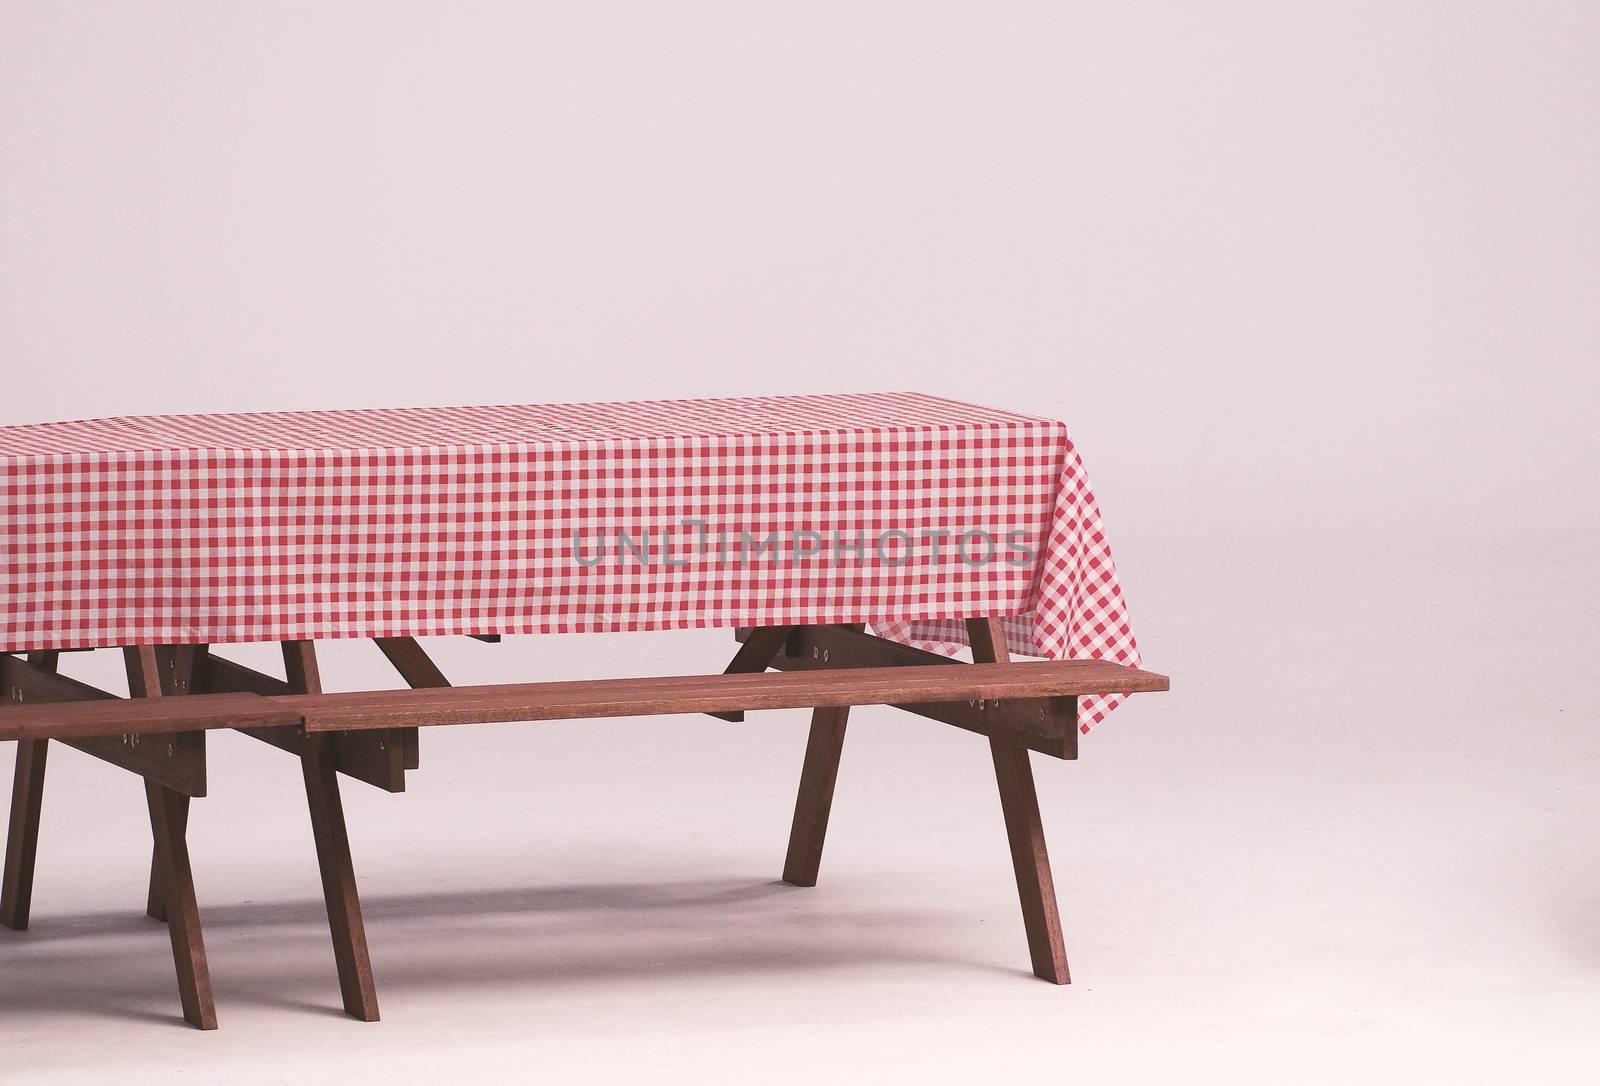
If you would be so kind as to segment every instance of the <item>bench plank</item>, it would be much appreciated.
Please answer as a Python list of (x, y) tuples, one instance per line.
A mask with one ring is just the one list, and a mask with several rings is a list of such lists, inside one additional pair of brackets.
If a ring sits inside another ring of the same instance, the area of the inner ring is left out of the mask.
[(118, 698), (47, 705), (13, 705), (0, 708), (0, 740), (67, 739), (135, 734), (145, 735), (218, 729), (300, 725), (300, 714), (274, 700), (247, 694), (200, 694), (176, 698), (124, 699)]
[(675, 676), (274, 696), (234, 693), (192, 694), (181, 698), (123, 699), (0, 708), (0, 740), (96, 736), (304, 725), (307, 732), (375, 730), (395, 727), (723, 712), (764, 709), (944, 703), (972, 700), (1072, 697), (1094, 693), (1159, 691), (1169, 689), (1166, 676), (1095, 660), (1027, 663), (851, 668), (828, 671)]
[(1161, 691), (1169, 688), (1166, 676), (1096, 660), (847, 669), (833, 671), (675, 676), (323, 694), (274, 698), (275, 705), (303, 716), (307, 732), (518, 721), (536, 721), (808, 707), (910, 704), (953, 701), (1071, 696), (1096, 693)]

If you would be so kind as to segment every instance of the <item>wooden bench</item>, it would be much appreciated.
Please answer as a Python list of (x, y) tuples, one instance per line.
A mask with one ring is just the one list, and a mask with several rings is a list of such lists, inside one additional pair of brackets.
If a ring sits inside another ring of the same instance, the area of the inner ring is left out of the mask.
[[(521, 721), (531, 722), (635, 716), (741, 712), (772, 709), (900, 705), (929, 716), (929, 706), (950, 705), (945, 714), (967, 720), (958, 703), (982, 703), (998, 717), (1005, 701), (1167, 690), (1167, 678), (1155, 673), (1094, 660), (972, 664), (955, 668), (929, 665), (852, 667), (819, 675), (798, 662), (778, 661), (795, 672), (670, 676), (314, 694), (200, 693), (181, 698), (123, 699), (98, 691), (95, 700), (0, 707), (0, 740), (73, 739), (110, 736), (293, 726), (311, 733)], [(1040, 721), (1071, 715), (1058, 708), (1035, 714)], [(973, 716), (971, 730), (987, 729)]]

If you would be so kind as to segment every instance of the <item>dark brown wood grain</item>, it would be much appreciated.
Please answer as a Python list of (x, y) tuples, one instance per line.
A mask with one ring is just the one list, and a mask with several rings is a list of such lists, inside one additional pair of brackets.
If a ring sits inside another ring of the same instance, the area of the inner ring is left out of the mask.
[[(744, 674), (765, 672), (783, 648), (794, 628), (789, 626), (757, 627), (747, 631), (740, 649), (725, 669), (723, 674)], [(744, 711), (739, 711), (711, 714), (717, 718), (736, 723), (745, 721)]]
[[(411, 688), (446, 688), (452, 684), (413, 637), (375, 638), (374, 641)], [(407, 770), (416, 770), (420, 763), (420, 742), (418, 728), (397, 729), (404, 746), (404, 765)]]
[[(169, 919), (166, 907), (164, 886), (161, 873), (159, 856), (155, 853), (157, 847), (153, 842), (151, 868), (147, 894), (146, 915), (151, 919), (165, 924)], [(179, 802), (173, 805), (173, 815), (176, 831), (186, 837), (192, 798), (179, 793)]]
[(812, 672), (672, 676), (262, 697), (245, 694), (205, 694), (162, 700), (105, 701), (0, 708), (0, 740), (288, 726), (303, 724), (308, 733), (512, 721), (533, 721), (763, 709), (887, 704), (896, 706), (1077, 696), (1082, 694), (1166, 690), (1166, 677), (1094, 659), (1020, 664), (925, 665), (834, 669)]
[(384, 637), (373, 639), (375, 643), (407, 683), (414, 688), (445, 688), (451, 685), (440, 669), (416, 640), (410, 637)]
[(650, 677), (426, 689), (369, 691), (269, 699), (275, 708), (301, 714), (308, 732), (514, 721), (531, 721), (723, 712), (732, 710), (913, 704), (955, 701), (1052, 697), (1114, 691), (1166, 689), (1166, 677), (1101, 661), (1081, 661), (846, 669), (812, 672)]
[(145, 789), (155, 847), (155, 854), (167, 917), (167, 926), (177, 972), (181, 1006), (185, 1020), (201, 1030), (214, 1030), (218, 1025), (185, 834), (185, 824), (179, 816), (177, 793), (151, 781), (145, 781)]
[(21, 741), (17, 749), (9, 826), (0, 896), (0, 924), (18, 931), (28, 928), (48, 752), (48, 740)]
[[(1077, 699), (1073, 695), (1016, 699), (974, 699), (941, 703), (897, 704), (893, 707), (1064, 760), (1077, 757)], [(773, 659), (772, 667), (782, 670), (828, 671), (843, 668), (930, 666), (971, 667), (964, 662), (861, 632), (844, 626), (799, 627), (790, 639), (785, 653)], [(1151, 681), (1137, 676), (1139, 682)]]
[[(831, 808), (848, 720), (849, 707), (817, 707), (813, 711), (797, 794), (782, 879), (793, 885), (810, 887), (816, 885), (831, 812)], [(790, 627), (784, 639), (785, 653), (797, 653), (806, 627)], [(760, 637), (760, 629), (741, 631), (746, 645)], [(840, 629), (855, 633), (864, 632), (865, 625), (851, 625)]]
[(61, 740), (68, 746), (147, 779), (154, 780), (186, 797), (202, 798), (207, 794), (208, 784), (205, 733), (202, 729), (173, 733), (132, 733), (125, 736), (98, 736)]
[[(35, 706), (39, 721), (52, 721), (71, 703), (106, 702), (101, 712), (107, 724), (97, 729), (107, 734), (74, 737), (69, 727), (43, 729), (68, 746), (127, 771), (154, 780), (187, 796), (205, 796), (207, 784), (204, 735), (201, 731), (150, 735), (123, 730), (151, 710), (73, 678), (48, 671), (10, 656), (0, 655), (0, 685), (21, 705), (0, 709), (0, 738), (5, 738), (5, 721), (15, 718), (25, 725), (30, 706)], [(69, 719), (81, 719), (82, 714), (69, 714)]]
[[(337, 771), (348, 777), (392, 793), (404, 792), (405, 786), (404, 747), (400, 728), (386, 732), (354, 733), (338, 737), (336, 748)], [(207, 657), (201, 684), (207, 693), (237, 692), (268, 696), (278, 696), (295, 692), (287, 681), (247, 667), (213, 653)], [(241, 729), (243, 733), (298, 757), (302, 753), (305, 737), (302, 727), (294, 726)]]
[[(1070, 983), (1063, 936), (1028, 749), (999, 739), (991, 739), (991, 749), (1034, 974), (1059, 985)], [(1005, 663), (1010, 658), (999, 619), (973, 619), (966, 623), (975, 661)]]
[[(156, 660), (161, 691), (164, 696), (183, 696), (195, 690), (209, 647), (205, 645), (157, 646)], [(204, 796), (206, 787), (206, 736), (204, 731), (178, 734), (169, 738), (175, 753), (181, 746), (187, 755), (180, 761), (198, 768), (198, 792), (191, 793), (181, 787), (173, 788), (180, 794), (174, 811), (178, 831), (186, 837), (192, 795)], [(160, 922), (168, 921), (157, 846), (153, 843), (146, 907), (147, 916)], [(83, 744), (106, 744), (108, 739), (79, 740)], [(146, 775), (146, 779), (166, 784), (158, 775)]]
[[(205, 669), (200, 681), (202, 691), (207, 694), (230, 693), (252, 694), (264, 697), (279, 696), (294, 692), (286, 681), (248, 667), (212, 652), (205, 661)], [(238, 729), (244, 734), (298, 757), (302, 751), (304, 732), (297, 717), (293, 724), (265, 727), (250, 727)]]
[(847, 725), (849, 707), (814, 709), (799, 785), (782, 879), (793, 885), (807, 887), (816, 886)]
[[(144, 781), (154, 846), (154, 859), (177, 975), (180, 999), (185, 1019), (199, 1029), (214, 1030), (218, 1025), (186, 839), (186, 817), (180, 812), (181, 794), (150, 780)], [(163, 703), (184, 704), (198, 699), (189, 697), (169, 698), (163, 696), (161, 669), (155, 649), (150, 646), (129, 646), (124, 652), (131, 701), (116, 704), (127, 709)]]
[[(16, 754), (12, 800), (3, 872), (0, 876), (0, 924), (15, 930), (26, 930), (29, 922), (48, 753), (48, 739), (20, 741)], [(54, 673), (58, 665), (59, 653), (46, 651), (28, 655), (27, 666), (46, 674)], [(8, 684), (0, 683), (6, 701), (21, 693)]]
[[(301, 754), (303, 775), (344, 1010), (359, 1021), (378, 1022), (379, 1009), (338, 781), (335, 744), (339, 737), (330, 735), (306, 735)], [(298, 694), (315, 695), (321, 692), (320, 672), (312, 641), (290, 641), (282, 644), (288, 685)]]
[(107, 700), (45, 705), (0, 707), (0, 740), (50, 738), (117, 737), (132, 733), (149, 736), (201, 730), (298, 725), (302, 720), (300, 714), (269, 699), (249, 695), (209, 694), (164, 700), (134, 701), (112, 697)]
[(392, 728), (365, 732), (353, 732), (338, 736), (332, 749), (337, 772), (392, 793), (403, 793), (406, 788), (407, 754), (405, 732), (416, 730)]

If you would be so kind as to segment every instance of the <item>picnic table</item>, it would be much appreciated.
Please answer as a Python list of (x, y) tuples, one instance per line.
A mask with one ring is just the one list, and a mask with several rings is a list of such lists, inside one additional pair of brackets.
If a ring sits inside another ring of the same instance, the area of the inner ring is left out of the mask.
[[(1069, 977), (1029, 754), (1075, 759), (1078, 740), (1130, 693), (1167, 689), (1167, 678), (1142, 669), (1095, 498), (1063, 423), (919, 394), (863, 394), (621, 403), (158, 416), (0, 427), (0, 739), (19, 742), (0, 901), (0, 924), (27, 929), (46, 766), (52, 740), (143, 778), (154, 844), (147, 911), (169, 930), (185, 1019), (203, 1029), (217, 1023), (186, 836), (191, 799), (206, 795), (206, 733), (234, 728), (301, 759), (344, 1007), (356, 1019), (377, 1020), (378, 1003), (340, 795), (340, 776), (396, 793), (420, 764), (418, 729), (445, 725), (701, 713), (739, 721), (748, 710), (803, 707), (814, 710), (782, 877), (795, 885), (815, 885), (850, 707), (888, 704), (989, 738), (1034, 973), (1062, 985)], [(710, 674), (458, 687), (450, 684), (417, 638), (579, 634), (727, 627), (740, 643), (724, 670)], [(315, 642), (371, 638), (397, 670), (402, 689), (324, 693)], [(64, 652), (121, 650), (127, 698), (61, 674)], [(283, 678), (231, 661), (219, 647), (268, 640), (282, 644)]]

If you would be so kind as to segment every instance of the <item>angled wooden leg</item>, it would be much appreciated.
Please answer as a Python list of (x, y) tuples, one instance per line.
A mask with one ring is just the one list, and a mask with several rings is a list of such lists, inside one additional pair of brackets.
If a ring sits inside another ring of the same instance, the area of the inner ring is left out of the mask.
[(1062, 930), (1027, 749), (991, 739), (992, 752), (1034, 973), (1041, 978), (1060, 985), (1070, 983)]
[(147, 780), (144, 784), (144, 796), (150, 809), (150, 831), (155, 837), (155, 861), (159, 865), (166, 902), (166, 930), (173, 941), (173, 960), (178, 966), (178, 995), (184, 1007), (184, 1019), (195, 1027), (210, 1030), (216, 1029), (216, 1003), (211, 995), (211, 970), (206, 966), (205, 941), (200, 933), (200, 908), (195, 902), (194, 872), (189, 868), (189, 846), (178, 818), (178, 793)]
[[(166, 922), (168, 918), (165, 906), (158, 860), (153, 850), (147, 905), (147, 916), (157, 921)], [(186, 836), (190, 807), (190, 797), (175, 792), (174, 814), (179, 832)]]
[(379, 1021), (379, 1010), (338, 785), (332, 735), (307, 736), (302, 756), (303, 772), (345, 1013), (361, 1021)]
[[(194, 685), (196, 671), (209, 647), (204, 645), (168, 646), (156, 652), (156, 658), (159, 675), (159, 689), (163, 695), (172, 696), (190, 693)], [(163, 923), (167, 920), (157, 859), (153, 847), (146, 913), (152, 919)], [(186, 835), (191, 800), (187, 794), (175, 793), (177, 800), (176, 812), (180, 830)]]
[[(181, 1002), (185, 1019), (198, 1028), (211, 1031), (218, 1025), (186, 839), (186, 819), (181, 814), (183, 797), (177, 792), (147, 778), (145, 787), (154, 844), (154, 859), (176, 967)], [(155, 650), (147, 645), (124, 649), (131, 697), (157, 697), (163, 694), (162, 677)]]
[(0, 892), (0, 924), (19, 931), (28, 927), (49, 740), (19, 741), (16, 758), (9, 831), (4, 860), (3, 888)]
[[(991, 738), (990, 744), (1034, 973), (1041, 978), (1057, 984), (1070, 984), (1070, 976), (1028, 749)], [(1009, 658), (1000, 622), (996, 619), (969, 620), (968, 627), (975, 662), (1006, 662)]]
[(178, 793), (147, 779), (145, 787), (168, 921), (168, 927), (178, 976), (180, 996), (185, 1019), (198, 1028), (209, 1031), (218, 1027), (185, 834), (178, 817)]
[[(379, 1021), (379, 1009), (338, 783), (336, 737), (330, 734), (306, 735), (301, 754), (303, 774), (345, 1013), (361, 1021)], [(283, 642), (288, 681), (295, 692), (320, 693), (320, 679), (312, 642)]]
[[(49, 740), (26, 740), (18, 742), (9, 828), (0, 888), (0, 924), (16, 930), (24, 930), (28, 927)], [(60, 654), (52, 651), (29, 654), (29, 663), (43, 670), (55, 672)]]
[(848, 716), (848, 708), (816, 708), (813, 715), (791, 829), (789, 844), (782, 881), (798, 886), (814, 886), (817, 880)]
[[(848, 707), (814, 709), (796, 802), (782, 881), (798, 886), (816, 886), (849, 712)], [(759, 649), (765, 667), (781, 649), (762, 644)], [(745, 645), (762, 641), (763, 631), (755, 630)], [(865, 630), (864, 624), (850, 624), (849, 628), (859, 631)], [(785, 637), (800, 627), (790, 627), (782, 631)], [(742, 650), (735, 663), (747, 654)], [(771, 628), (774, 636), (780, 628)]]

